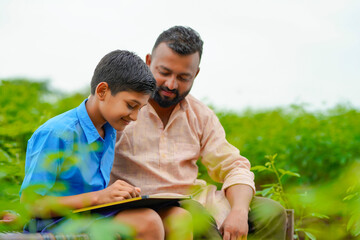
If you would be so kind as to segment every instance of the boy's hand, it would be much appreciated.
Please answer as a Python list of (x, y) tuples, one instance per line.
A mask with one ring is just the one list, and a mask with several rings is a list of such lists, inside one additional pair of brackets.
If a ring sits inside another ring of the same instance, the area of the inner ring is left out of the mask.
[(98, 194), (96, 204), (103, 204), (111, 202), (120, 201), (122, 200), (140, 196), (140, 188), (135, 187), (122, 180), (117, 180), (116, 182), (104, 189), (97, 192)]
[(20, 216), (14, 213), (6, 212), (4, 212), (0, 214), (1, 218), (0, 219), (0, 224), (3, 223), (11, 223), (16, 221), (16, 219), (17, 221), (19, 217)]

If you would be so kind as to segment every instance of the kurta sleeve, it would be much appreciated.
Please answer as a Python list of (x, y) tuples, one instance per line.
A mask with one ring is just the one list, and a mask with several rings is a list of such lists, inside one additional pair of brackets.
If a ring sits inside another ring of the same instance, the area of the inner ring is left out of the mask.
[(223, 183), (222, 189), (224, 190), (229, 187), (236, 184), (242, 184), (249, 185), (255, 193), (254, 175), (250, 170), (251, 166), (249, 160), (242, 156), (240, 154), (239, 150), (229, 143), (226, 139), (225, 132), (215, 113), (212, 112), (204, 125), (203, 132), (201, 139), (201, 160), (205, 167), (207, 168), (209, 175), (214, 181)]

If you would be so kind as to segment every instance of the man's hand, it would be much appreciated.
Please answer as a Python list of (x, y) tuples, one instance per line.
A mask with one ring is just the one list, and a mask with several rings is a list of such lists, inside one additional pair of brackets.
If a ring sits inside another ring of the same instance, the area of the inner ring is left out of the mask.
[(96, 204), (103, 204), (111, 202), (120, 201), (122, 200), (140, 196), (140, 188), (135, 187), (122, 180), (117, 180), (111, 185), (104, 189), (97, 192), (97, 197)]
[(244, 210), (238, 210), (232, 209), (229, 214), (224, 221), (221, 227), (220, 226), (220, 231), (223, 237), (223, 240), (245, 240), (247, 239), (248, 227), (248, 211)]
[(223, 236), (223, 240), (242, 240), (247, 239), (248, 227), (248, 217), (249, 205), (253, 196), (253, 190), (250, 186), (246, 185), (242, 185), (233, 185), (227, 188), (225, 192), (227, 198), (231, 206), (231, 210), (229, 214), (224, 221), (220, 229)]

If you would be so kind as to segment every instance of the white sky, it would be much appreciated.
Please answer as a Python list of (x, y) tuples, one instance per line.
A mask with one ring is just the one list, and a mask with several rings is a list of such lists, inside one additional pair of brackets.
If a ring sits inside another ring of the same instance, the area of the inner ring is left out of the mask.
[(78, 91), (88, 86), (95, 66), (106, 53), (116, 49), (125, 49), (135, 52), (144, 59), (151, 49), (158, 35), (163, 31), (174, 25), (190, 26), (199, 32), (205, 42), (200, 72), (193, 86), (192, 94), (198, 98), (219, 107), (237, 110), (249, 107), (262, 108), (288, 105), (294, 103), (307, 103), (316, 108), (330, 107), (339, 102), (348, 102), (360, 108), (360, 1), (316, 1), (312, 0), (284, 1), (198, 0), (171, 1), (167, 0), (106, 0), (102, 1), (78, 0), (0, 0), (0, 78), (25, 77), (35, 79), (50, 79), (52, 88), (64, 91)]

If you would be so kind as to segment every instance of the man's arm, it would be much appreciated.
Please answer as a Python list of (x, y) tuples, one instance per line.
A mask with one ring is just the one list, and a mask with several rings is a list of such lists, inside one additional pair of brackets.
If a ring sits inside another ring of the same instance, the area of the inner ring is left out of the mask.
[(249, 205), (255, 191), (254, 175), (250, 170), (251, 166), (249, 160), (242, 156), (240, 154), (239, 150), (229, 143), (227, 142), (225, 132), (221, 124), (215, 114), (212, 114), (204, 129), (201, 143), (203, 147), (202, 150), (202, 162), (207, 168), (209, 174), (212, 179), (218, 182), (223, 182), (223, 186), (222, 189), (231, 206), (231, 211), (224, 221), (221, 227), (221, 230), (223, 234), (224, 240), (231, 239), (235, 239), (239, 235), (239, 239), (246, 238), (248, 230), (248, 225), (247, 221), (248, 217)]
[(246, 238), (248, 231), (248, 216), (249, 206), (253, 196), (253, 190), (250, 186), (246, 185), (236, 184), (238, 185), (233, 185), (229, 187), (225, 190), (225, 194), (231, 206), (231, 210), (229, 214), (224, 221), (220, 229), (220, 230), (223, 235), (223, 240), (234, 239), (238, 239), (241, 237), (243, 237), (239, 239), (247, 239)]
[(118, 180), (107, 188), (98, 191), (85, 193), (77, 195), (60, 197), (48, 196), (42, 196), (38, 194), (28, 191), (24, 190), (21, 196), (21, 202), (29, 205), (31, 214), (35, 217), (47, 218), (65, 215), (67, 211), (86, 207), (90, 206), (103, 204), (112, 202), (119, 201), (130, 198), (139, 196), (140, 192), (140, 189), (132, 186), (124, 181)]

